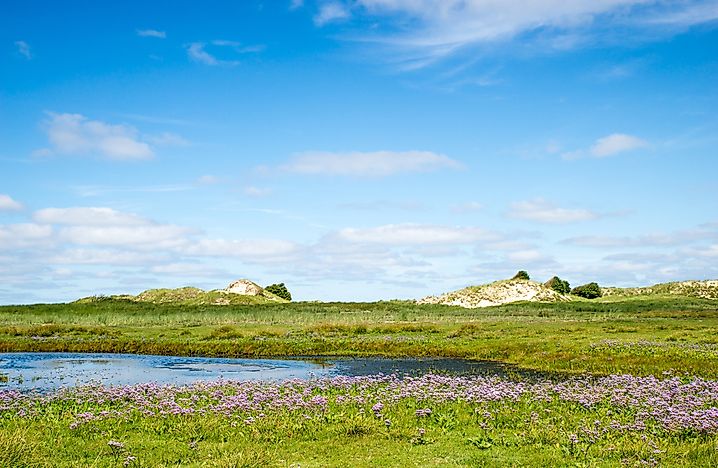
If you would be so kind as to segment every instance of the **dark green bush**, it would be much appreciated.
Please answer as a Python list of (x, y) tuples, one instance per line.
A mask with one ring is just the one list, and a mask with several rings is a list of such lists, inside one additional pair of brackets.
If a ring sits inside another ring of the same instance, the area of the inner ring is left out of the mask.
[(274, 294), (281, 298), (291, 301), (292, 299), (291, 293), (290, 293), (283, 282), (278, 284), (272, 284), (266, 287), (265, 290)]
[(521, 270), (517, 272), (512, 279), (517, 280), (515, 279), (524, 280), (529, 280), (530, 278), (529, 274), (525, 271), (523, 270)]
[(599, 286), (595, 281), (590, 283), (575, 287), (571, 290), (571, 294), (589, 299), (597, 298), (602, 296), (601, 290)]
[(570, 286), (568, 282), (559, 278), (558, 276), (554, 276), (544, 284), (548, 287), (561, 294), (568, 294), (571, 290)]

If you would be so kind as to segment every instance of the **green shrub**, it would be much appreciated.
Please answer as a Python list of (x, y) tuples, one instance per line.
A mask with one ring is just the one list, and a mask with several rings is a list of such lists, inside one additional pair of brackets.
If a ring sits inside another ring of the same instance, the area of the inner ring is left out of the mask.
[(599, 286), (595, 281), (590, 283), (575, 287), (571, 290), (571, 294), (589, 299), (597, 298), (602, 296), (601, 290)]
[(561, 279), (557, 276), (554, 276), (544, 284), (548, 287), (561, 294), (567, 294), (571, 291), (570, 284), (566, 281)]
[(512, 279), (515, 280), (529, 280), (530, 278), (529, 274), (525, 271), (523, 270), (521, 270), (517, 272)]
[(291, 301), (292, 299), (291, 293), (290, 293), (283, 282), (278, 284), (272, 284), (266, 287), (265, 290), (274, 294), (281, 298)]

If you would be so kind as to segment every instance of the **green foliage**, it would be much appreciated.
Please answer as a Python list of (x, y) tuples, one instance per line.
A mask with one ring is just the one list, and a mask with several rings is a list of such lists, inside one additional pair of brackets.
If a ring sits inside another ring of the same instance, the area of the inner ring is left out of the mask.
[(569, 294), (571, 290), (569, 282), (561, 279), (557, 276), (554, 276), (544, 284), (548, 287), (561, 294)]
[(521, 270), (516, 273), (512, 279), (515, 280), (530, 280), (530, 277), (526, 270)]
[(602, 296), (601, 288), (599, 286), (596, 282), (591, 282), (574, 288), (571, 290), (571, 294), (589, 299), (597, 298)]
[(283, 282), (278, 284), (272, 284), (266, 287), (265, 290), (274, 294), (281, 298), (285, 299), (290, 302), (292, 299), (291, 293), (290, 293)]

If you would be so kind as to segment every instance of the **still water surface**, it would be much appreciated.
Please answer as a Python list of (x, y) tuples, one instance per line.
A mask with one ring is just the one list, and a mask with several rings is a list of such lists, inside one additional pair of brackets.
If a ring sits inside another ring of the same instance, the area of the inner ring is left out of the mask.
[(0, 353), (0, 388), (50, 390), (62, 387), (92, 384), (115, 385), (127, 385), (149, 382), (180, 385), (200, 380), (230, 379), (235, 380), (284, 380), (296, 378), (302, 379), (343, 375), (352, 376), (382, 373), (415, 374), (434, 372), (457, 374), (479, 374), (504, 375), (506, 368), (496, 363), (450, 359), (383, 359), (379, 358), (279, 359), (239, 359), (117, 354), (71, 353)]

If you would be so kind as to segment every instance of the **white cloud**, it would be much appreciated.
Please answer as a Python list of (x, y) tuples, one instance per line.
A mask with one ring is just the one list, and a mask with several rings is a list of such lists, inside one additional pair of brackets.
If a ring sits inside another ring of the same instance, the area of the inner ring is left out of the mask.
[(708, 240), (718, 240), (718, 231), (708, 225), (707, 226), (664, 233), (653, 233), (634, 236), (599, 236), (593, 235), (573, 237), (564, 240), (563, 242), (569, 244), (583, 247), (602, 248), (648, 247), (665, 246), (673, 246), (687, 244), (694, 242)]
[(28, 43), (24, 41), (20, 40), (16, 41), (15, 40), (15, 44), (17, 52), (28, 60), (32, 59), (32, 54), (31, 49)]
[[(562, 265), (540, 246), (531, 243), (531, 234), (496, 232), (478, 227), (422, 224), (392, 224), (364, 227), (352, 227), (328, 232), (314, 241), (300, 243), (282, 239), (243, 238), (241, 234), (228, 238), (215, 238), (190, 227), (162, 223), (133, 214), (104, 207), (72, 207), (40, 209), (33, 214), (35, 223), (0, 225), (0, 278), (7, 284), (18, 284), (17, 288), (48, 282), (48, 289), (58, 285), (56, 278), (62, 271), (63, 281), (91, 277), (100, 285), (103, 280), (119, 293), (126, 281), (140, 278), (145, 285), (165, 276), (188, 277), (196, 285), (223, 283), (239, 271), (259, 279), (279, 278), (293, 285), (302, 284), (307, 298), (338, 298), (342, 287), (367, 299), (387, 298), (411, 290), (416, 298), (426, 293), (426, 281), (439, 291), (448, 290), (455, 284), (474, 284), (508, 275), (523, 267), (539, 280), (558, 273), (573, 282), (597, 280), (603, 283), (701, 278), (718, 274), (714, 263), (718, 252), (718, 231), (713, 223), (670, 233), (631, 237), (622, 245), (637, 246), (653, 242), (660, 254), (627, 252), (601, 258), (603, 250), (593, 259), (590, 251), (577, 257), (572, 250), (566, 260), (577, 264)], [(320, 282), (330, 283), (329, 292), (320, 292), (315, 287)], [(356, 287), (347, 286), (350, 282), (373, 285), (358, 292)], [(66, 299), (81, 295), (68, 288)], [(626, 239), (620, 238), (607, 243), (617, 244)], [(665, 250), (667, 245), (674, 245), (671, 253)]]
[(285, 171), (302, 174), (380, 177), (410, 172), (424, 172), (447, 168), (455, 169), (462, 167), (458, 162), (444, 155), (425, 151), (410, 151), (404, 152), (379, 151), (375, 152), (307, 152), (296, 155), (286, 164), (280, 168)]
[(718, 19), (718, 2), (709, 0), (695, 3), (686, 2), (684, 8), (647, 16), (642, 20), (647, 24), (668, 26), (676, 28), (683, 28), (698, 24), (707, 23)]
[[(215, 54), (224, 54), (227, 50), (231, 54), (244, 54), (261, 52), (266, 47), (263, 45), (251, 45), (243, 46), (240, 42), (228, 40), (212, 40), (209, 45), (204, 42), (195, 42), (188, 45), (187, 50), (188, 57), (193, 61), (207, 65), (214, 66), (234, 66), (240, 63), (238, 60), (219, 59)], [(210, 48), (215, 47), (213, 54), (207, 51), (208, 46)]]
[(290, 3), (289, 9), (291, 10), (295, 10), (300, 8), (304, 6), (304, 0), (291, 0)]
[(121, 193), (162, 193), (188, 191), (194, 188), (190, 185), (169, 185), (133, 186), (113, 186), (91, 185), (81, 185), (77, 186), (72, 186), (69, 188), (79, 196), (84, 197), (94, 197), (108, 194)]
[(63, 154), (98, 154), (111, 159), (124, 160), (134, 160), (147, 159), (154, 156), (154, 152), (148, 143), (140, 140), (138, 132), (135, 128), (127, 125), (115, 125), (88, 119), (82, 115), (65, 113), (64, 114), (48, 113), (49, 118), (45, 122), (47, 135), (54, 151)]
[(168, 132), (163, 132), (158, 135), (148, 136), (147, 141), (157, 146), (185, 146), (189, 145), (189, 141), (181, 136), (174, 133)]
[(211, 42), (213, 45), (220, 46), (234, 47), (238, 47), (242, 44), (236, 41), (226, 40), (214, 40)]
[(509, 261), (519, 263), (533, 263), (540, 262), (548, 258), (537, 249), (528, 249), (526, 250), (521, 250), (507, 253), (506, 257)]
[(239, 257), (246, 260), (270, 260), (294, 254), (298, 251), (298, 245), (289, 241), (268, 239), (254, 240), (250, 239), (242, 240), (208, 239), (200, 239), (200, 240), (184, 249), (184, 253), (191, 255), (202, 256)]
[(373, 21), (377, 26), (373, 32), (355, 35), (358, 41), (383, 44), (399, 54), (408, 69), (425, 67), (443, 58), (467, 51), (475, 58), (477, 47), (490, 45), (495, 49), (498, 43), (521, 39), (523, 47), (536, 42), (535, 50), (574, 48), (582, 44), (614, 39), (613, 29), (631, 30), (633, 40), (650, 40), (661, 33), (672, 34), (676, 29), (709, 22), (718, 18), (718, 5), (715, 0), (689, 0), (678, 2), (660, 2), (653, 0), (574, 0), (570, 1), (542, 0), (347, 0), (323, 4), (327, 12), (324, 16), (321, 9), (314, 22), (319, 26), (336, 15), (342, 18), (364, 14), (363, 21)]
[(331, 22), (348, 18), (351, 15), (348, 7), (341, 3), (332, 1), (321, 5), (318, 12), (314, 17), (314, 23), (319, 27)]
[(68, 208), (47, 208), (39, 210), (34, 213), (33, 218), (37, 223), (44, 224), (76, 225), (83, 226), (133, 226), (146, 224), (150, 224), (150, 221), (137, 215), (130, 213), (120, 212), (110, 208), (104, 207), (72, 207)]
[(220, 65), (222, 62), (215, 57), (204, 50), (206, 43), (196, 42), (191, 44), (187, 47), (187, 51), (189, 58), (196, 62), (208, 65)]
[(713, 244), (703, 249), (694, 252), (698, 255), (703, 257), (718, 258), (718, 244)]
[(497, 240), (497, 234), (483, 229), (472, 227), (453, 227), (433, 225), (407, 224), (392, 224), (369, 228), (346, 228), (338, 231), (337, 237), (346, 242), (402, 246), (414, 245), (451, 244), (469, 244), (482, 241)]
[(508, 213), (508, 217), (544, 223), (551, 223), (560, 224), (598, 219), (601, 216), (597, 213), (587, 209), (572, 208), (561, 208), (541, 198), (537, 199), (512, 203)]
[(614, 133), (598, 139), (597, 139), (589, 149), (580, 149), (563, 152), (560, 156), (565, 160), (574, 160), (586, 157), (603, 158), (643, 148), (649, 146), (648, 142), (638, 137), (621, 133)]
[[(396, 30), (379, 39), (400, 50), (408, 51), (415, 68), (421, 68), (437, 60), (454, 54), (466, 47), (510, 40), (520, 35), (546, 30), (571, 31), (590, 24), (598, 16), (625, 10), (634, 5), (645, 3), (645, 0), (610, 0), (598, 2), (591, 0), (576, 0), (569, 2), (546, 0), (529, 1), (516, 0), (358, 0), (358, 4), (371, 14), (398, 18)], [(406, 29), (400, 26), (406, 24), (413, 26)]]
[(411, 200), (400, 201), (396, 200), (375, 200), (373, 201), (351, 202), (341, 203), (337, 205), (338, 209), (345, 210), (372, 211), (388, 210), (417, 211), (423, 210), (426, 208), (422, 203)]
[(228, 276), (228, 272), (227, 271), (199, 263), (176, 262), (167, 264), (158, 265), (150, 268), (149, 271), (153, 273), (158, 273), (164, 276), (189, 277), (220, 277), (226, 280)]
[(150, 264), (156, 262), (166, 261), (170, 257), (166, 255), (150, 255), (146, 252), (129, 251), (125, 249), (108, 249), (86, 248), (73, 248), (60, 251), (55, 255), (47, 258), (48, 263), (70, 265), (94, 265), (141, 266)]
[(165, 39), (166, 37), (166, 32), (152, 29), (146, 29), (144, 30), (137, 30), (137, 35), (141, 37), (151, 37)]
[(256, 198), (260, 198), (268, 196), (272, 193), (272, 189), (267, 187), (245, 186), (243, 192), (249, 197)]
[(53, 225), (60, 226), (56, 234), (57, 239), (70, 244), (86, 246), (110, 246), (141, 249), (165, 249), (176, 248), (186, 245), (190, 242), (188, 237), (196, 233), (194, 229), (168, 224), (160, 224), (132, 213), (121, 212), (107, 207), (72, 207), (68, 208), (48, 208), (39, 210), (34, 213), (33, 218), (39, 225)]
[(24, 208), (22, 204), (18, 202), (13, 199), (8, 195), (4, 194), (0, 194), (0, 211), (19, 211)]
[(10, 250), (29, 247), (40, 248), (48, 245), (53, 242), (53, 228), (49, 226), (27, 223), (13, 224), (0, 226), (0, 250)]
[(599, 139), (598, 139), (590, 149), (590, 153), (594, 156), (600, 158), (614, 155), (620, 153), (637, 149), (642, 148), (647, 146), (647, 142), (637, 137), (625, 134), (615, 133)]
[(172, 225), (161, 225), (114, 226), (96, 226), (90, 225), (65, 227), (60, 229), (58, 235), (60, 239), (73, 244), (82, 245), (111, 246), (120, 246), (128, 248), (165, 249), (179, 247), (187, 243), (186, 236), (194, 232), (194, 230), (184, 227)]

